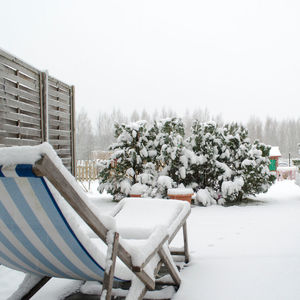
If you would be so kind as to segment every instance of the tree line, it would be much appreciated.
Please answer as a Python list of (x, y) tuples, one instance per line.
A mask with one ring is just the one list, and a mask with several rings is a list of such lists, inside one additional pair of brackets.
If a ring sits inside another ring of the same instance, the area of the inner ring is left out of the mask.
[[(115, 141), (114, 132), (114, 126), (115, 122), (122, 123), (126, 123), (135, 122), (139, 120), (145, 120), (149, 122), (170, 117), (181, 117), (185, 127), (186, 136), (190, 136), (191, 132), (192, 121), (196, 119), (202, 122), (214, 121), (220, 125), (225, 124), (221, 114), (215, 115), (211, 114), (208, 109), (204, 109), (198, 108), (192, 112), (187, 109), (184, 113), (180, 115), (170, 108), (164, 108), (160, 111), (155, 111), (151, 114), (144, 110), (140, 112), (134, 110), (130, 115), (123, 113), (120, 109), (115, 109), (110, 112), (99, 112), (95, 122), (92, 122), (87, 112), (82, 108), (76, 116), (76, 151), (77, 159), (89, 159), (92, 150), (107, 150), (111, 144)], [(292, 119), (278, 120), (268, 116), (264, 121), (252, 115), (247, 122), (243, 124), (248, 130), (250, 139), (253, 141), (256, 139), (266, 144), (279, 147), (283, 157), (288, 157), (289, 152), (293, 158), (299, 156), (297, 145), (300, 143), (300, 118), (296, 119)]]

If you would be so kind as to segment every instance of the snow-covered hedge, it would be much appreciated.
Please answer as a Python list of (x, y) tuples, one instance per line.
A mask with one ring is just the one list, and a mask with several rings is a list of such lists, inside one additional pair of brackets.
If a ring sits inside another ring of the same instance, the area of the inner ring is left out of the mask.
[(193, 124), (190, 137), (184, 140), (184, 126), (180, 118), (167, 118), (150, 125), (144, 121), (128, 124), (115, 124), (115, 130), (116, 142), (110, 148), (113, 152), (111, 159), (101, 163), (99, 178), (99, 191), (105, 190), (113, 195), (116, 201), (139, 191), (143, 196), (152, 197), (167, 197), (167, 189), (181, 187), (192, 188), (196, 194), (196, 202), (206, 205), (217, 203), (222, 204), (228, 201), (232, 202), (241, 200), (248, 195), (252, 195), (262, 192), (266, 192), (276, 178), (269, 173), (269, 162), (268, 158), (270, 147), (263, 144), (258, 141), (250, 142), (246, 128), (237, 124), (227, 124), (221, 127), (213, 122), (201, 123), (196, 120)]

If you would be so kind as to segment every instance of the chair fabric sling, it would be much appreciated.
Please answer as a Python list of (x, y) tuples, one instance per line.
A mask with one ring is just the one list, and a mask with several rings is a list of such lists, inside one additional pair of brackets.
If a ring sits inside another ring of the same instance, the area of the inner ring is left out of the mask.
[(0, 238), (0, 263), (10, 266), (15, 269), (28, 273), (32, 273), (38, 275), (45, 275), (50, 277), (73, 278), (84, 280), (103, 280), (104, 271), (78, 239), (62, 213), (56, 201), (48, 187), (43, 177), (36, 176), (32, 171), (32, 165), (25, 164), (21, 164), (13, 167), (0, 169), (0, 206), (1, 227)]

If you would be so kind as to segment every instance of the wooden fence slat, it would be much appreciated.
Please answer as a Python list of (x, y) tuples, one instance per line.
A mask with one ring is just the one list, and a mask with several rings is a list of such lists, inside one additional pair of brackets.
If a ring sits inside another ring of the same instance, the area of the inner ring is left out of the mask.
[(69, 90), (70, 86), (66, 83), (51, 76), (49, 76), (49, 84), (54, 86), (57, 87), (64, 89), (67, 91)]
[(15, 121), (19, 121), (30, 124), (39, 125), (40, 125), (40, 120), (37, 118), (36, 118), (22, 114), (20, 114), (12, 112), (4, 112), (4, 119), (7, 119)]
[[(68, 130), (70, 126), (69, 125), (68, 123), (62, 121), (56, 120), (51, 120), (51, 123), (49, 125), (49, 131), (50, 129), (61, 130)], [(54, 121), (58, 121), (59, 122), (54, 122)]]
[[(3, 100), (6, 107), (18, 108), (24, 111), (30, 112), (31, 113), (40, 114), (40, 110), (39, 106), (35, 106), (27, 103), (20, 100), (12, 99), (8, 97), (7, 97)], [(0, 97), (1, 99), (1, 95)]]
[(6, 106), (4, 112), (5, 112), (9, 113), (7, 112), (16, 113), (22, 115), (28, 116), (40, 120), (40, 116), (39, 112), (37, 113), (32, 112), (28, 111), (24, 111), (24, 110), (17, 107), (16, 109), (16, 107)]
[(40, 138), (41, 138), (41, 130), (39, 129), (27, 127), (20, 127), (7, 124), (4, 124), (4, 130), (7, 132), (15, 134), (19, 134), (29, 136), (34, 136)]
[[(22, 97), (26, 99), (28, 99), (36, 103), (39, 103), (39, 95), (36, 95), (23, 89), (21, 88), (23, 87), (17, 88), (12, 86), (6, 81), (5, 83), (5, 79), (4, 79), (0, 77), (0, 82), (5, 85), (5, 89), (2, 94), (5, 96), (5, 92), (6, 93), (16, 96)], [(6, 82), (6, 86), (5, 84)]]
[(5, 141), (5, 146), (27, 146), (38, 145), (42, 142), (39, 140), (24, 139), (12, 138), (6, 138)]
[(9, 73), (8, 71), (0, 68), (0, 76), (11, 81), (18, 82), (23, 85), (27, 87), (28, 88), (32, 89), (34, 91), (38, 90), (39, 88), (38, 84), (31, 82), (33, 81), (27, 80), (17, 75)]
[(15, 74), (14, 75), (18, 74), (19, 77), (27, 81), (29, 81), (34, 84), (36, 84), (39, 89), (39, 82), (38, 78), (33, 78), (33, 77), (29, 75), (24, 73), (21, 71), (17, 69), (12, 68), (12, 67), (5, 64), (1, 63), (1, 57), (0, 60), (0, 69), (11, 74)]
[(69, 139), (65, 140), (56, 140), (54, 139), (50, 140), (49, 138), (49, 142), (53, 145), (66, 145), (70, 146), (70, 141)]
[(70, 137), (70, 132), (67, 130), (63, 130), (49, 129), (49, 135), (53, 135), (62, 136)]
[(57, 117), (64, 118), (68, 120), (70, 118), (69, 114), (66, 113), (58, 110), (54, 110), (49, 108), (49, 112), (48, 110), (49, 115)]
[(38, 80), (39, 76), (39, 71), (33, 67), (7, 53), (0, 49), (0, 63), (1, 63), (13, 68), (13, 69), (18, 70), (27, 75), (28, 75), (33, 78)]
[(53, 107), (62, 109), (66, 111), (70, 112), (70, 104), (68, 103), (63, 102), (56, 99), (55, 100), (50, 97), (49, 96), (48, 104), (49, 102), (49, 106), (53, 106)]
[(69, 95), (56, 91), (49, 89), (49, 95), (55, 98), (60, 98), (58, 99), (66, 101), (66, 104), (69, 100)]
[(16, 100), (21, 102), (22, 103), (26, 103), (35, 107), (41, 108), (40, 107), (40, 103), (37, 102), (30, 99), (26, 98), (23, 97), (18, 95), (14, 95), (10, 94), (3, 89), (1, 89), (1, 83), (0, 86), (0, 98), (10, 100)]

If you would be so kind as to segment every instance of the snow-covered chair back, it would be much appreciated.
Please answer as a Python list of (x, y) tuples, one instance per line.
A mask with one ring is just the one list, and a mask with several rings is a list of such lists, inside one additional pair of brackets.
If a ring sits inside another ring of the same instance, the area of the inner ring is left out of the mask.
[(19, 164), (6, 167), (1, 165), (0, 170), (0, 263), (9, 267), (29, 273), (51, 277), (74, 278), (84, 280), (99, 280), (103, 279), (103, 269), (97, 261), (88, 250), (88, 238), (85, 242), (85, 245), (79, 240), (78, 235), (74, 233), (72, 226), (66, 218), (67, 212), (63, 211), (58, 204), (58, 199), (53, 194), (44, 178), (36, 175), (33, 171), (33, 165), (29, 164)]

